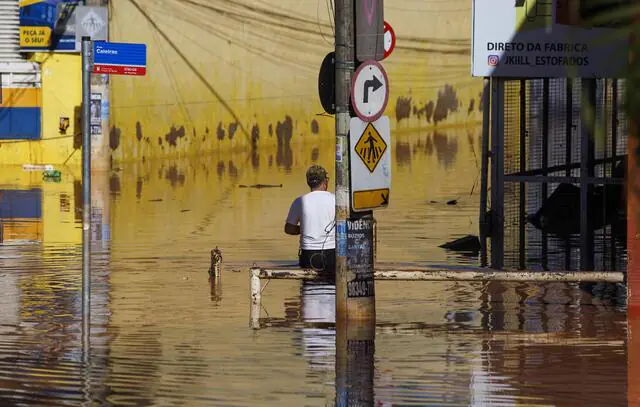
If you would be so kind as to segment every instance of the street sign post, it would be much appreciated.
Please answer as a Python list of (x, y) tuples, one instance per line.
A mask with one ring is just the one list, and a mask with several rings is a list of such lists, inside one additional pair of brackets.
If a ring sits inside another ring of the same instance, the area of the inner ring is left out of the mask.
[(106, 25), (101, 24), (100, 9), (84, 9), (80, 25), (83, 34), (90, 34), (82, 36), (81, 41), (82, 67), (82, 123), (83, 131), (82, 154), (83, 212), (82, 261), (82, 335), (83, 359), (85, 363), (89, 362), (90, 349), (91, 279), (91, 143), (91, 74), (146, 75), (146, 44), (113, 43), (102, 41), (93, 41), (91, 37), (98, 37), (106, 35)]
[(373, 122), (367, 122), (357, 118), (352, 118), (350, 122), (350, 151), (351, 173), (351, 204), (353, 211), (358, 212), (368, 211), (377, 208), (388, 206), (391, 186), (391, 146), (389, 118), (385, 115)]
[(94, 50), (93, 73), (106, 74), (131, 75), (139, 76), (146, 74), (146, 44), (120, 43), (98, 41), (94, 43)]
[(395, 48), (396, 42), (396, 37), (395, 32), (391, 26), (385, 21), (384, 24), (384, 54), (383, 59), (385, 59), (392, 53)]
[(363, 63), (356, 71), (352, 79), (351, 100), (356, 115), (362, 120), (368, 122), (377, 120), (383, 114), (388, 102), (389, 94), (387, 74), (381, 64), (376, 61), (368, 60)]
[(384, 23), (383, 0), (355, 0), (356, 40), (356, 57), (359, 61), (374, 60), (379, 61), (383, 59), (385, 53), (384, 46)]

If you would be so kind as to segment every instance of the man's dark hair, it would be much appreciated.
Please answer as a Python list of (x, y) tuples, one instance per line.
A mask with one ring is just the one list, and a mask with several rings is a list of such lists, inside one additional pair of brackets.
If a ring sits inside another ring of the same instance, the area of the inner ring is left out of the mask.
[(322, 167), (318, 165), (313, 165), (307, 170), (306, 177), (308, 186), (313, 189), (321, 185), (327, 178), (327, 174), (326, 170)]

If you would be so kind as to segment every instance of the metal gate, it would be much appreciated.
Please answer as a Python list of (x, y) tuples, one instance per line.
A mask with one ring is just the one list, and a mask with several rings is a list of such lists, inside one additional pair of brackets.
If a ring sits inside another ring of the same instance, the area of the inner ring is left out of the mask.
[[(491, 150), (485, 149), (483, 163), (490, 161), (490, 191), (485, 181), (481, 207), (481, 235), (483, 241), (490, 240), (490, 263), (493, 268), (559, 270), (593, 270), (622, 271), (626, 269), (626, 199), (624, 191), (628, 129), (628, 121), (621, 110), (624, 81), (612, 79), (570, 79), (566, 78), (513, 80), (497, 78), (492, 80), (484, 92), (490, 91), (490, 116), (491, 127), (484, 130), (484, 146), (488, 146), (490, 137)], [(490, 194), (490, 206), (486, 200)]]

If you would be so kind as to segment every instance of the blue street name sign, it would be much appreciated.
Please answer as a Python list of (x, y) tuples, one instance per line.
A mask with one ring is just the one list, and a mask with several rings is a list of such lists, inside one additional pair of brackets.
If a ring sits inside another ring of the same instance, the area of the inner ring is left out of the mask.
[(146, 54), (146, 44), (121, 43), (97, 41), (94, 42), (93, 51), (94, 58), (93, 65), (93, 73), (106, 74), (131, 75), (145, 75), (147, 59)]

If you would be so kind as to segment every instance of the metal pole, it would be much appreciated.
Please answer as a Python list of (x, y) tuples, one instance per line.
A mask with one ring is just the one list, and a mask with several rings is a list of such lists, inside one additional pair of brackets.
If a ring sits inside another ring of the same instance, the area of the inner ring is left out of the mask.
[[(542, 134), (542, 167), (544, 180), (548, 175), (548, 164), (549, 142), (549, 101), (550, 95), (549, 87), (550, 83), (549, 78), (543, 78), (543, 101)], [(548, 269), (548, 236), (545, 230), (542, 233), (542, 266), (544, 270)], [(546, 204), (548, 197), (548, 184), (544, 181), (542, 184), (542, 206)]]
[(251, 269), (250, 274), (250, 290), (251, 296), (250, 319), (250, 327), (257, 329), (259, 328), (259, 321), (261, 305), (261, 284), (259, 275), (260, 269)]
[[(376, 280), (395, 281), (516, 281), (539, 282), (601, 282), (624, 282), (624, 272), (600, 271), (569, 271), (559, 270), (546, 272), (538, 271), (506, 269), (497, 270), (483, 267), (458, 269), (454, 268), (428, 268), (402, 269), (396, 270), (392, 269), (378, 270), (374, 272)], [(283, 269), (253, 268), (251, 271), (258, 281), (256, 284), (259, 290), (260, 279), (302, 280), (313, 281), (321, 277), (315, 270)], [(258, 292), (252, 284), (251, 288), (252, 292)], [(357, 326), (359, 324), (351, 324), (350, 327)]]
[[(611, 126), (611, 138), (612, 136), (611, 155), (612, 159), (611, 164), (611, 177), (615, 176), (614, 175), (617, 163), (616, 162), (617, 155), (618, 133), (617, 135), (618, 127), (618, 83), (617, 79), (612, 79), (611, 83), (612, 91)], [(613, 225), (611, 226), (610, 241), (610, 254), (611, 258), (610, 263), (611, 270), (616, 270), (617, 266), (616, 245), (616, 236)]]
[(593, 209), (589, 202), (594, 185), (588, 182), (588, 178), (593, 177), (594, 171), (593, 163), (594, 155), (594, 136), (596, 121), (596, 82), (592, 79), (582, 79), (582, 99), (581, 108), (582, 112), (581, 139), (580, 194), (580, 215), (581, 245), (580, 250), (581, 270), (587, 271), (593, 270), (594, 265), (593, 248), (594, 241), (593, 220)]
[(82, 322), (83, 356), (85, 362), (89, 362), (90, 340), (90, 312), (91, 288), (90, 279), (91, 275), (90, 271), (91, 265), (90, 257), (91, 251), (91, 147), (90, 124), (90, 102), (92, 59), (92, 40), (88, 37), (82, 37), (82, 123), (83, 129), (82, 162), (83, 208), (82, 262)]
[[(565, 128), (565, 165), (566, 163), (565, 176), (567, 177), (571, 177), (571, 170), (570, 165), (572, 162), (572, 145), (573, 123), (573, 78), (566, 78), (565, 90), (566, 96)], [(564, 239), (565, 259), (565, 270), (571, 270), (571, 244), (570, 239)]]
[[(527, 123), (526, 113), (527, 109), (526, 89), (527, 81), (523, 79), (520, 82), (520, 93), (519, 108), (520, 128), (519, 159), (520, 163), (519, 170), (521, 174), (526, 170), (526, 157)], [(526, 224), (526, 193), (525, 182), (519, 182), (519, 262), (521, 270), (526, 268)]]
[(491, 110), (490, 101), (490, 78), (485, 77), (483, 81), (484, 83), (482, 99), (483, 117), (482, 128), (481, 151), (481, 175), (480, 198), (480, 212), (479, 216), (480, 232), (480, 237), (482, 248), (482, 265), (487, 265), (487, 234), (490, 224), (490, 220), (487, 215), (488, 185), (488, 173), (490, 126), (490, 114)]
[(496, 78), (491, 80), (491, 114), (492, 118), (491, 129), (492, 136), (491, 151), (492, 162), (491, 185), (492, 192), (491, 199), (492, 216), (491, 251), (491, 266), (496, 269), (502, 268), (504, 263), (504, 231), (503, 202), (504, 198), (503, 193), (503, 178), (504, 172), (502, 155), (504, 138), (503, 129), (503, 117), (504, 109), (503, 102), (504, 80), (500, 78)]

